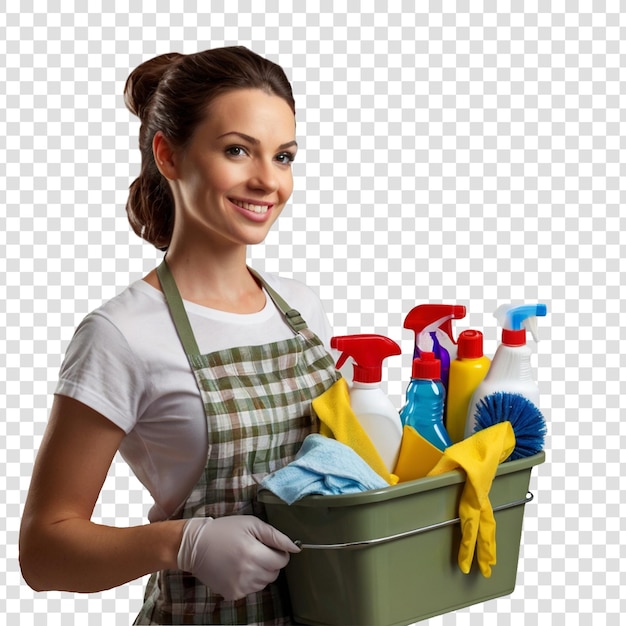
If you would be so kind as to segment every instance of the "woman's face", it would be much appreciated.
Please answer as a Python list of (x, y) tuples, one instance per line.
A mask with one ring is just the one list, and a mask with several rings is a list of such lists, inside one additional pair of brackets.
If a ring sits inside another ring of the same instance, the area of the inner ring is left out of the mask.
[(295, 117), (288, 104), (281, 98), (257, 89), (229, 91), (215, 99), (209, 106), (206, 118), (197, 128), (190, 142), (183, 150), (174, 153), (175, 177), (170, 179), (176, 202), (176, 220), (175, 231), (182, 227), (183, 237), (201, 237), (214, 246), (248, 245), (262, 242), (280, 214), (292, 192), (293, 182), (291, 165), (297, 150), (295, 139)]

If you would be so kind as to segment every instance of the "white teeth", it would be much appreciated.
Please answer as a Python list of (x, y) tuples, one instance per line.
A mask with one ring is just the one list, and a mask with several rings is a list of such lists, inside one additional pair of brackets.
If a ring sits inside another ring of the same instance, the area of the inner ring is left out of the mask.
[(268, 210), (268, 206), (255, 205), (245, 202), (237, 201), (233, 201), (240, 207), (258, 214), (266, 213)]

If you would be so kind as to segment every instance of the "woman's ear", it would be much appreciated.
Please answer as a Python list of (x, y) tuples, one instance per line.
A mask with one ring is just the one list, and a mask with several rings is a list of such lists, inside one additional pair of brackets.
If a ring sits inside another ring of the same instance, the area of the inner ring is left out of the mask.
[(154, 159), (157, 167), (161, 173), (166, 179), (173, 180), (177, 178), (177, 172), (175, 162), (175, 153), (169, 141), (161, 131), (157, 131), (154, 137), (152, 147)]

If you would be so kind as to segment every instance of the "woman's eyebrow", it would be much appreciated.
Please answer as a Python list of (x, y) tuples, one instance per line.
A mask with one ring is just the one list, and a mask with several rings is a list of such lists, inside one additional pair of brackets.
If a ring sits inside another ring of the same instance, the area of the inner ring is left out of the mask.
[(293, 141), (288, 142), (279, 146), (278, 147), (279, 150), (283, 150), (295, 146), (297, 149), (298, 145), (297, 143), (294, 139)]
[[(230, 131), (219, 136), (218, 139), (220, 139), (230, 135), (234, 135), (254, 145), (258, 145), (260, 142), (260, 140), (246, 134), (236, 131)], [(297, 147), (298, 143), (294, 140), (289, 142), (282, 144), (278, 146), (278, 150), (283, 150), (290, 147), (295, 146)]]

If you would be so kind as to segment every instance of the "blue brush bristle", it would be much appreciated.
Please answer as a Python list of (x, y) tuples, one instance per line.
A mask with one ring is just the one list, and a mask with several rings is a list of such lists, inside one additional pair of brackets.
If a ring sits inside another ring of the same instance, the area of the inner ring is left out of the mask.
[(543, 415), (536, 405), (520, 394), (504, 392), (496, 392), (481, 399), (477, 406), (475, 413), (475, 432), (505, 421), (510, 421), (516, 438), (516, 445), (508, 460), (513, 460), (534, 455), (543, 449), (547, 430), (545, 419)]

